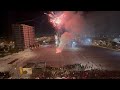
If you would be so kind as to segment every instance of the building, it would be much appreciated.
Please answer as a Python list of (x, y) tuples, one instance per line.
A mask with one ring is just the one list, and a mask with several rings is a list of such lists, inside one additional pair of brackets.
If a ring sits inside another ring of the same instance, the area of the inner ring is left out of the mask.
[(15, 41), (15, 47), (18, 49), (23, 49), (28, 48), (33, 45), (34, 45), (35, 41), (34, 37), (35, 37), (34, 27), (23, 24), (13, 24), (12, 27), (13, 33), (13, 37)]

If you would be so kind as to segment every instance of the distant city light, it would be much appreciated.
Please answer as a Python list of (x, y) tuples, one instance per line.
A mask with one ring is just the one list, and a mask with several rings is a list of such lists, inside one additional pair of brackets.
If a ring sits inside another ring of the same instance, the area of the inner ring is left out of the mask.
[(77, 44), (74, 40), (72, 43), (72, 48), (75, 48)]
[(89, 38), (88, 37), (87, 41), (91, 42), (91, 39)]
[(86, 38), (83, 42), (84, 45), (91, 45), (92, 44), (92, 40), (90, 38)]

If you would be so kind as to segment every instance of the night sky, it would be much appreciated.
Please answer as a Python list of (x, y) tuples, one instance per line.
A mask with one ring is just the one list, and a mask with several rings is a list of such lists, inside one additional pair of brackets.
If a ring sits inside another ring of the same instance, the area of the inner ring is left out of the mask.
[[(11, 24), (20, 23), (21, 23), (33, 26), (35, 27), (35, 30), (36, 36), (39, 36), (43, 34), (50, 34), (54, 33), (54, 29), (50, 23), (49, 24), (48, 19), (46, 15), (45, 16), (43, 11), (2, 11), (2, 13), (0, 15), (0, 25), (1, 29), (0, 32), (0, 37), (12, 38), (12, 31)], [(28, 21), (31, 20), (33, 21)], [(35, 20), (32, 20), (33, 19)]]
[[(17, 11), (13, 10), (14, 11), (10, 10), (12, 11), (1, 11), (0, 18), (0, 37), (5, 37), (10, 38), (12, 37), (12, 33), (11, 24), (18, 23), (22, 23), (36, 27), (35, 28), (36, 37), (37, 36), (39, 36), (43, 34), (52, 34), (54, 33), (54, 29), (50, 23), (49, 24), (48, 19), (46, 15), (43, 15), (45, 14), (43, 13), (47, 11), (42, 12), (44, 11), (19, 11), (21, 10)], [(88, 25), (86, 30), (90, 32), (99, 33), (109, 34), (118, 33), (120, 34), (120, 11), (92, 11), (85, 13), (85, 15), (84, 16), (86, 21)], [(24, 22), (21, 21), (33, 20), (31, 19), (34, 19), (34, 21)]]

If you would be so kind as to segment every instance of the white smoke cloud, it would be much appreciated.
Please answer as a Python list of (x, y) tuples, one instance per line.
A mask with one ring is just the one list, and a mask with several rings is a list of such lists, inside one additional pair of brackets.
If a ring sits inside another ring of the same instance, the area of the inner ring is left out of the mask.
[(83, 28), (84, 22), (84, 20), (80, 13), (81, 12), (69, 11), (65, 11), (63, 12), (64, 14), (65, 15), (63, 20), (62, 21), (62, 26), (65, 30), (67, 32), (64, 32), (61, 36), (59, 47), (56, 49), (59, 50), (61, 52), (71, 40), (72, 40), (76, 37), (78, 36), (76, 35), (79, 35)]
[(59, 47), (57, 48), (57, 52), (61, 52), (66, 46), (70, 41), (74, 39), (74, 37), (71, 33), (67, 32), (66, 32), (61, 35)]

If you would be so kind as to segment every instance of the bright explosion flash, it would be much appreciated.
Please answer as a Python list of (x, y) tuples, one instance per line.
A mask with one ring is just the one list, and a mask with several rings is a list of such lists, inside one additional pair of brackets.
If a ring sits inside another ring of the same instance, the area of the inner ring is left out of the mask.
[(65, 16), (64, 13), (60, 14), (56, 14), (52, 12), (49, 14), (48, 14), (50, 21), (56, 29), (61, 29), (62, 25), (63, 25), (63, 21)]
[[(52, 23), (53, 27), (58, 30), (59, 30), (63, 27), (64, 23), (65, 14), (63, 13), (59, 13), (49, 12), (51, 13), (47, 14), (49, 18), (49, 22)], [(56, 51), (56, 53), (61, 53), (62, 50), (59, 48), (57, 48)], [(44, 14), (46, 14), (45, 12)]]
[(56, 53), (61, 53), (62, 50), (59, 48), (57, 48), (56, 51)]
[[(77, 34), (78, 36), (81, 30), (82, 30), (83, 24), (84, 23), (83, 20), (82, 15), (81, 17), (80, 12), (72, 11), (60, 11), (56, 12), (50, 12), (49, 14), (45, 13), (43, 14), (46, 14), (48, 17), (49, 21), (53, 26), (55, 29), (60, 31), (62, 32), (58, 32), (59, 34), (63, 33), (61, 36), (59, 35), (60, 41), (58, 46), (56, 50), (56, 53), (60, 53), (62, 52), (64, 48), (66, 48), (68, 43), (72, 41), (76, 36), (77, 38)], [(76, 46), (76, 43), (73, 43), (72, 45), (73, 47)]]

